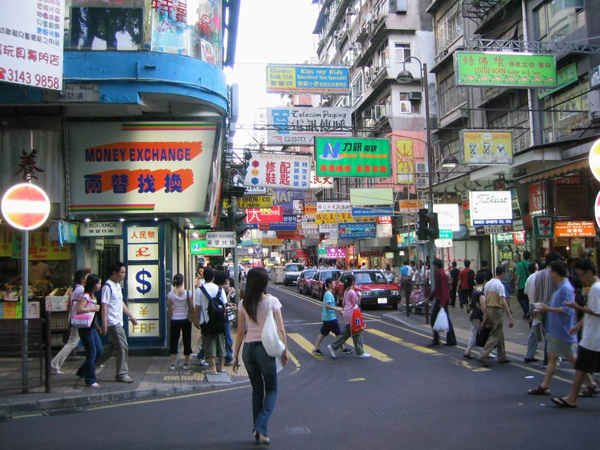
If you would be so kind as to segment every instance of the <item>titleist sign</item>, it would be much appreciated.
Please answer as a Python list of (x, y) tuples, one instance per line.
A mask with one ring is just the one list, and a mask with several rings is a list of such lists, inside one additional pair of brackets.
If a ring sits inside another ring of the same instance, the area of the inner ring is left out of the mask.
[(499, 225), (509, 225), (513, 223), (512, 208), (512, 197), (510, 191), (470, 191), (469, 197), (472, 226)]

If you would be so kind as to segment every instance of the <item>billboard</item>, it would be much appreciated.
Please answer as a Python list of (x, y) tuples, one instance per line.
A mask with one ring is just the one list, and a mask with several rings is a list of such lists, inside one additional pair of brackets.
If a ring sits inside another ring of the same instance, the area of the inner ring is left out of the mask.
[(195, 213), (206, 210), (210, 184), (217, 124), (208, 122), (135, 122), (131, 123), (111, 122), (73, 123), (69, 124), (70, 136), (69, 169), (71, 176), (71, 200), (69, 206), (70, 213)]
[(525, 53), (519, 52), (495, 52), (457, 51), (454, 55), (454, 61), (457, 86), (490, 87), (535, 88), (551, 88), (557, 85), (556, 59), (554, 55)]
[(353, 177), (385, 178), (391, 176), (390, 157), (390, 139), (362, 138), (331, 138), (317, 137), (315, 140), (316, 176)]
[(247, 209), (246, 211), (245, 224), (255, 224), (278, 222), (283, 220), (283, 211), (280, 206), (276, 206), (271, 208), (259, 208)]
[(341, 223), (338, 225), (339, 229), (339, 239), (359, 239), (376, 238), (376, 223), (372, 222), (370, 223)]
[(394, 202), (394, 194), (392, 188), (376, 188), (373, 187), (369, 188), (350, 188), (350, 201), (352, 206), (365, 206), (388, 205), (392, 205)]
[(0, 49), (0, 81), (59, 91), (63, 90), (63, 48), (64, 18), (66, 14), (64, 0), (54, 0), (50, 3), (39, 1), (3, 0), (0, 18)]
[(304, 93), (327, 94), (350, 94), (349, 71), (348, 67), (324, 66), (298, 65), (285, 65), (269, 64), (266, 69), (267, 81), (267, 93)]
[(415, 170), (414, 163), (413, 144), (413, 140), (409, 139), (396, 139), (396, 162), (397, 184), (405, 185), (406, 184), (414, 184), (414, 176)]
[(314, 146), (314, 136), (326, 136), (337, 137), (352, 136), (352, 129), (351, 108), (331, 108), (284, 107), (280, 108), (267, 108), (267, 145), (281, 145)]
[(334, 178), (330, 177), (317, 177), (314, 169), (311, 172), (310, 184), (310, 188), (318, 190), (319, 189), (334, 189)]
[(513, 164), (514, 157), (513, 148), (513, 136), (512, 131), (469, 130), (461, 130), (460, 135), (462, 164), (475, 166), (504, 165), (509, 165)]
[(513, 221), (512, 198), (511, 191), (469, 191), (469, 207), (472, 226), (499, 225), (511, 225)]
[(459, 220), (459, 204), (433, 204), (433, 212), (438, 214), (438, 228), (442, 230), (460, 231)]
[(244, 185), (252, 187), (257, 186), (276, 188), (303, 189), (308, 189), (310, 185), (310, 175), (311, 157), (299, 155), (263, 153), (254, 153), (249, 163), (248, 170), (245, 178)]

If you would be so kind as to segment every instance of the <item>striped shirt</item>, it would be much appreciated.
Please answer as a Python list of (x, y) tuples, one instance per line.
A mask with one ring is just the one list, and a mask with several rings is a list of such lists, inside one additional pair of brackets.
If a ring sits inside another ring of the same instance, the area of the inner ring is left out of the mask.
[(547, 305), (550, 303), (553, 294), (556, 289), (556, 286), (551, 276), (551, 268), (547, 268), (536, 275), (535, 284), (535, 303), (543, 303)]

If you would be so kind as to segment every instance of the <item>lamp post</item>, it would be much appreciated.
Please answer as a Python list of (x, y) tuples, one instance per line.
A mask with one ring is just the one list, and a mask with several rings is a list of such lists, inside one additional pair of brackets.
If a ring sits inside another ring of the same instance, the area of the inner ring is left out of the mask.
[[(405, 66), (407, 61), (412, 60), (416, 60), (419, 64), (421, 72), (421, 85), (424, 93), (425, 111), (425, 115), (426, 145), (429, 171), (428, 190), (428, 209), (429, 213), (433, 213), (433, 181), (432, 177), (433, 173), (433, 153), (431, 145), (430, 110), (429, 112), (429, 92), (427, 76), (427, 64), (422, 62), (414, 56), (410, 56), (403, 61), (403, 69), (396, 77), (397, 83), (406, 84), (413, 82), (414, 78), (411, 72), (407, 70)], [(435, 286), (435, 271), (433, 267), (433, 261), (435, 257), (435, 243), (433, 238), (429, 236), (429, 250), (431, 281), (431, 287)]]
[(433, 149), (437, 143), (445, 145), (449, 150), (447, 155), (443, 157), (443, 152), (444, 151), (440, 150), (440, 155), (442, 158), (441, 164), (443, 168), (447, 168), (452, 169), (456, 168), (459, 164), (459, 162), (455, 156), (451, 154), (451, 149), (448, 143), (442, 140), (438, 140), (431, 145)]

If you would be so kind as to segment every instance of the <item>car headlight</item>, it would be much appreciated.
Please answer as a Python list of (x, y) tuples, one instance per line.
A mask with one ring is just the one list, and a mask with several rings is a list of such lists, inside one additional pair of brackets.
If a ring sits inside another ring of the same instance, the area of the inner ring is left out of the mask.
[(392, 292), (391, 290), (391, 295), (399, 295), (399, 291), (397, 290), (393, 290)]

